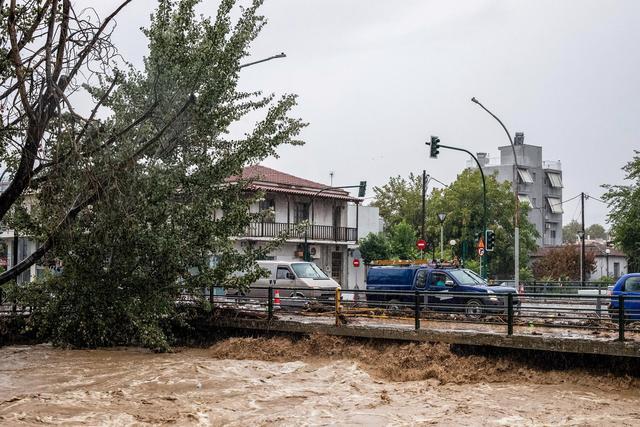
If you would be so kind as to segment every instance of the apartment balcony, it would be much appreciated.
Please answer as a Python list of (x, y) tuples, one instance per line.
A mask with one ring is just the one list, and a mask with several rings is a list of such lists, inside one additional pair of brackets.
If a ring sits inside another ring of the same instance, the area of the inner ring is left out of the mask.
[[(289, 239), (304, 239), (305, 235), (305, 227), (289, 223), (264, 222), (258, 223), (251, 223), (247, 228), (242, 238), (274, 238), (278, 237), (283, 233), (289, 233)], [(357, 232), (357, 228), (329, 226), (325, 225), (307, 225), (306, 230), (308, 240), (312, 240), (346, 242), (356, 242)]]

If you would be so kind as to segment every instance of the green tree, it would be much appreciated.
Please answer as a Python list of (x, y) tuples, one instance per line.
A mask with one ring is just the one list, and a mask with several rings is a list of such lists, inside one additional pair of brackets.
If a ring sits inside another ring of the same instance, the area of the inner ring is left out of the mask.
[[(61, 153), (68, 153), (65, 167), (53, 168), (48, 179), (40, 183), (31, 210), (16, 212), (14, 222), (23, 232), (36, 237), (56, 235), (55, 244), (50, 247), (51, 256), (63, 261), (63, 275), (50, 277), (27, 288), (34, 310), (32, 318), (41, 334), (56, 343), (90, 347), (131, 343), (164, 350), (170, 343), (166, 322), (180, 319), (176, 303), (183, 291), (192, 293), (215, 284), (219, 286), (242, 287), (260, 275), (254, 261), (265, 254), (269, 247), (234, 250), (232, 236), (239, 235), (256, 216), (249, 213), (249, 205), (260, 196), (247, 196), (248, 182), (241, 181), (229, 186), (228, 177), (240, 175), (242, 167), (274, 154), (280, 144), (300, 144), (295, 138), (304, 124), (288, 116), (296, 97), (288, 95), (281, 97), (238, 91), (239, 65), (265, 21), (257, 12), (260, 0), (242, 10), (237, 19), (233, 0), (222, 1), (215, 20), (195, 17), (196, 0), (161, 1), (146, 32), (150, 49), (142, 71), (131, 69), (111, 78), (105, 76), (100, 85), (89, 91), (114, 113), (102, 121), (95, 119), (86, 126), (95, 139), (89, 164), (86, 153), (74, 150), (74, 136), (83, 131), (85, 123), (66, 122), (66, 132), (59, 132), (57, 144)], [(241, 138), (228, 137), (230, 125), (262, 111), (262, 118)], [(150, 112), (134, 133), (121, 134), (111, 143), (111, 136)], [(72, 221), (59, 228), (59, 219), (68, 217), (67, 206), (79, 206)], [(235, 271), (247, 271), (245, 276), (230, 275)]]
[(376, 260), (391, 259), (391, 246), (388, 238), (385, 233), (371, 233), (359, 241), (359, 248), (365, 263), (368, 264)]
[(598, 224), (593, 224), (591, 225), (585, 229), (586, 236), (590, 237), (592, 239), (605, 239), (607, 238), (607, 234), (605, 229), (602, 225)]
[(388, 183), (380, 187), (374, 187), (375, 200), (372, 205), (378, 207), (382, 218), (384, 219), (387, 227), (392, 227), (404, 221), (411, 225), (415, 230), (419, 230), (422, 224), (422, 175), (416, 175), (410, 173), (408, 179), (399, 176), (390, 178)]
[[(435, 190), (430, 194), (427, 204), (427, 234), (431, 243), (439, 247), (440, 223), (437, 213), (445, 213), (444, 230), (445, 248), (447, 242), (452, 239), (462, 242), (461, 247), (466, 246), (467, 250), (464, 254), (464, 259), (477, 258), (476, 246), (478, 234), (482, 232), (483, 204), (483, 197), (481, 176), (477, 169), (465, 169), (448, 188)], [(487, 198), (487, 228), (496, 231), (496, 249), (489, 254), (490, 274), (504, 276), (513, 275), (514, 230), (513, 221), (515, 210), (515, 204), (510, 182), (498, 183), (494, 175), (486, 176)], [(536, 249), (536, 239), (538, 234), (533, 224), (529, 222), (527, 215), (530, 207), (524, 203), (520, 209), (520, 263), (525, 266), (530, 256)]]
[(405, 221), (401, 221), (401, 222), (391, 227), (388, 232), (391, 249), (391, 253), (394, 258), (408, 260), (416, 258), (417, 250), (415, 245), (416, 239), (416, 233), (414, 227)]
[(580, 223), (576, 220), (572, 220), (571, 222), (564, 226), (562, 230), (563, 234), (563, 242), (572, 244), (577, 241), (577, 234), (581, 231), (582, 227)]
[(635, 150), (632, 160), (621, 169), (626, 173), (625, 179), (631, 182), (627, 185), (603, 185), (607, 191), (603, 196), (609, 207), (608, 221), (611, 225), (611, 232), (616, 245), (624, 251), (629, 258), (629, 271), (638, 271), (640, 267), (640, 157), (640, 151)]

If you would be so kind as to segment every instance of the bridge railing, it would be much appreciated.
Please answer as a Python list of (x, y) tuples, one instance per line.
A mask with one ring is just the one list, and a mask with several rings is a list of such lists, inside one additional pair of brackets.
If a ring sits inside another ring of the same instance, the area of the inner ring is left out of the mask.
[(427, 326), (435, 328), (451, 328), (450, 323), (474, 325), (476, 329), (494, 331), (510, 335), (515, 333), (539, 335), (556, 332), (560, 329), (585, 333), (597, 338), (640, 339), (640, 296), (594, 294), (528, 293), (490, 293), (439, 291), (388, 291), (348, 289), (322, 290), (303, 288), (252, 287), (244, 294), (212, 296), (211, 301), (217, 310), (231, 310), (234, 316), (248, 316), (267, 319), (293, 317), (302, 322), (306, 316), (339, 325), (349, 321), (358, 322), (365, 321), (372, 325), (395, 322), (396, 326), (420, 328)]

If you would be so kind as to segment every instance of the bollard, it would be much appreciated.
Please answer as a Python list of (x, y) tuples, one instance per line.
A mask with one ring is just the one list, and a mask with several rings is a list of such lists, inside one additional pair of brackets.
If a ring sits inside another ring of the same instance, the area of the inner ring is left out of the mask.
[(273, 294), (274, 296), (273, 287), (269, 285), (268, 292), (268, 320), (272, 320), (273, 318), (273, 300), (274, 302)]
[(340, 312), (340, 299), (341, 292), (340, 288), (336, 288), (335, 293), (335, 324), (336, 326), (340, 326), (340, 320), (339, 316)]
[(513, 336), (513, 320), (514, 315), (513, 310), (513, 295), (514, 294), (511, 293), (507, 294), (507, 335), (511, 336), (512, 334)]
[(618, 305), (619, 303), (618, 312), (618, 330), (619, 336), (618, 341), (625, 341), (625, 326), (624, 303), (624, 295), (618, 295)]
[(415, 298), (414, 302), (415, 304), (414, 310), (415, 324), (415, 329), (418, 330), (420, 329), (420, 295), (419, 291), (415, 291)]

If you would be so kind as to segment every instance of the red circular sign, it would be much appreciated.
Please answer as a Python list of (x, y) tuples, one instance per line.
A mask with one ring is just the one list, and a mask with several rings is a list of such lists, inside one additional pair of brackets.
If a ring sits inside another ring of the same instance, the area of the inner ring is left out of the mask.
[(358, 258), (354, 258), (353, 261), (353, 266), (356, 267), (356, 268), (360, 266), (360, 260)]
[(427, 244), (427, 242), (423, 239), (421, 239), (416, 242), (416, 244), (417, 248), (422, 251), (423, 250), (426, 248)]

